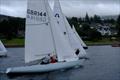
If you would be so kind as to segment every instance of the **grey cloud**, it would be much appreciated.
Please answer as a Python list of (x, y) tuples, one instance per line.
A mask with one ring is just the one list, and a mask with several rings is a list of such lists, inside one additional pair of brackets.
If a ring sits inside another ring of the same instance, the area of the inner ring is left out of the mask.
[[(120, 0), (60, 0), (61, 5), (63, 12), (66, 16), (83, 16), (88, 12), (90, 16), (91, 14), (91, 16), (95, 14), (102, 15), (115, 15), (120, 14)], [(0, 0), (0, 14), (8, 14), (6, 15), (16, 16), (25, 17), (26, 13), (27, 0)], [(53, 1), (55, 0), (49, 0), (52, 7), (53, 7)]]
[(90, 4), (103, 3), (109, 3), (107, 4), (112, 3), (116, 3), (120, 4), (120, 0), (59, 0), (62, 2), (66, 2), (70, 1), (68, 2), (79, 3), (77, 4), (81, 3)]
[[(99, 3), (101, 2), (94, 4), (92, 4), (88, 3), (90, 4), (82, 3), (75, 2), (75, 3), (69, 3), (69, 5), (67, 4), (68, 5), (64, 4), (63, 5), (62, 7), (64, 8), (62, 8), (64, 13), (67, 15), (71, 15), (69, 14), (73, 15), (78, 16), (85, 16), (86, 12), (90, 13), (89, 14), (90, 16), (91, 14), (91, 16), (95, 14), (102, 15), (115, 15), (120, 14), (120, 4), (116, 3), (117, 4), (113, 3), (115, 4), (108, 3), (110, 4), (106, 3), (108, 4), (104, 3)], [(74, 4), (77, 3), (75, 4), (77, 5), (72, 5)], [(62, 2), (61, 3), (62, 5)]]
[(27, 2), (27, 0), (0, 0), (0, 14), (4, 14), (12, 16), (16, 16), (17, 18), (17, 16), (21, 17), (25, 17), (26, 13), (25, 14), (26, 10), (27, 4), (26, 6)]

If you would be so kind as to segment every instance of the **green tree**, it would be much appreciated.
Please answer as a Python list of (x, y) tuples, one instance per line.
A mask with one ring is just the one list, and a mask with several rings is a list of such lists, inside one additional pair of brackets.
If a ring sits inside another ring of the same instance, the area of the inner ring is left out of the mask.
[(78, 32), (80, 36), (81, 36), (87, 39), (87, 40), (91, 40), (92, 41), (101, 39), (101, 37), (102, 37), (100, 32), (99, 32), (95, 29), (91, 29), (89, 24), (87, 23), (83, 23), (81, 28), (80, 28)]
[(85, 20), (85, 22), (90, 24), (90, 19), (88, 15), (88, 13), (86, 13)]
[(12, 39), (12, 31), (11, 33), (12, 29), (11, 26), (8, 24), (10, 24), (9, 20), (3, 20), (0, 25), (1, 25), (0, 30), (0, 31), (4, 36), (5, 37), (7, 38), (5, 39)]
[(90, 33), (88, 33), (90, 29), (90, 25), (87, 23), (83, 23), (81, 28), (79, 29), (78, 30), (79, 35), (84, 37), (88, 37), (88, 34)]
[[(5, 39), (12, 39), (12, 38), (18, 37), (18, 32), (19, 32), (19, 30), (23, 30), (24, 31), (25, 30), (25, 19), (22, 19), (22, 18), (10, 17), (10, 16), (4, 16), (6, 19), (3, 18), (3, 19), (1, 19), (1, 21), (0, 21), (0, 36), (2, 36), (3, 38), (5, 38)], [(1, 18), (2, 18), (2, 17)]]
[(96, 29), (92, 29), (90, 30), (88, 36), (89, 34), (88, 38), (89, 36), (89, 40), (94, 41), (102, 39), (102, 36), (100, 32), (99, 33)]
[(80, 24), (84, 23), (83, 22), (82, 18), (78, 18), (78, 23)]
[(100, 16), (96, 15), (94, 15), (93, 20), (94, 23), (101, 23), (102, 22)]
[(77, 17), (72, 17), (71, 19), (71, 23), (72, 25), (70, 26), (74, 25), (77, 31), (79, 28), (79, 22)]

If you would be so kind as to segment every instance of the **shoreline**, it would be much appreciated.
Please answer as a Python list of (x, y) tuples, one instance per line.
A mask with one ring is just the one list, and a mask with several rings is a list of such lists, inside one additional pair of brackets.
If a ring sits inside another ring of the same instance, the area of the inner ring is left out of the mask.
[(24, 45), (5, 45), (6, 48), (17, 48), (24, 47)]
[[(2, 39), (2, 41), (5, 46), (6, 47), (10, 48), (13, 47), (17, 47), (15, 48), (20, 47), (24, 47), (25, 42), (24, 39), (20, 39), (16, 38), (15, 39), (9, 40)], [(103, 39), (104, 40), (94, 41), (84, 41), (87, 46), (98, 46), (111, 45), (115, 44), (116, 42), (119, 43), (120, 43), (119, 41), (115, 40)]]
[[(26, 47), (24, 45), (5, 45), (6, 48), (15, 48)], [(111, 46), (113, 44), (87, 44), (87, 46), (105, 46), (110, 45)]]

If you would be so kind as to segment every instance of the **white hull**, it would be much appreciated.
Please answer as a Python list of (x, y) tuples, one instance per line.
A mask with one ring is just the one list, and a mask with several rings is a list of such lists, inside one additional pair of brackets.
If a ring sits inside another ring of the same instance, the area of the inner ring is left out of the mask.
[(88, 49), (88, 46), (83, 46), (84, 49)]
[(7, 56), (7, 52), (5, 51), (0, 51), (0, 57), (6, 57)]
[(62, 62), (50, 64), (42, 65), (34, 65), (30, 66), (20, 67), (8, 68), (6, 72), (6, 74), (15, 73), (39, 73), (52, 71), (56, 70), (69, 68), (77, 66), (82, 65), (84, 61), (84, 59), (81, 59), (81, 60), (66, 62)]

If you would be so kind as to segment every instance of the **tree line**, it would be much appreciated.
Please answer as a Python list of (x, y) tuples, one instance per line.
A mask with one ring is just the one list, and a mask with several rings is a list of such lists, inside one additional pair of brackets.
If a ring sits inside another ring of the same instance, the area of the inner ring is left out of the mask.
[(13, 38), (17, 38), (20, 36), (18, 34), (20, 30), (25, 30), (25, 19), (23, 18), (12, 17), (8, 16), (2, 16), (4, 15), (0, 16), (1, 17), (0, 24), (0, 38), (8, 39), (8, 40)]
[[(86, 16), (83, 18), (79, 17), (81, 18), (74, 17), (70, 18), (67, 18), (72, 28), (72, 25), (74, 25), (79, 35), (84, 39), (90, 40), (94, 40), (101, 39), (102, 36), (100, 32), (98, 32), (95, 28), (91, 28), (91, 24), (99, 24), (103, 25), (107, 23), (108, 24), (114, 25), (116, 27), (114, 27), (117, 31), (118, 29), (117, 36), (120, 36), (120, 14), (117, 19), (118, 20), (112, 19), (102, 19), (100, 16), (96, 15), (92, 16), (94, 17), (89, 17), (89, 16), (87, 13)], [(25, 29), (25, 18), (12, 17), (8, 16), (2, 16), (4, 15), (0, 16), (0, 38), (9, 39), (16, 38), (20, 38), (21, 35), (19, 35), (19, 31), (23, 31), (24, 33)]]
[[(97, 31), (98, 30), (94, 27), (91, 26), (95, 25), (99, 25), (97, 24), (104, 25), (106, 24), (111, 25), (111, 29), (115, 29), (117, 32), (117, 34), (112, 36), (116, 36), (119, 37), (120, 37), (120, 15), (116, 18), (118, 19), (109, 18), (111, 19), (104, 19), (97, 15), (92, 16), (94, 17), (89, 17), (89, 16), (86, 12), (86, 16), (83, 18), (79, 17), (81, 18), (74, 17), (70, 18), (68, 18), (68, 20), (71, 26), (74, 25), (78, 33), (83, 39), (92, 40), (96, 40), (103, 39), (101, 38), (105, 36), (101, 35), (101, 33)], [(107, 37), (111, 37), (111, 36), (107, 36)]]

